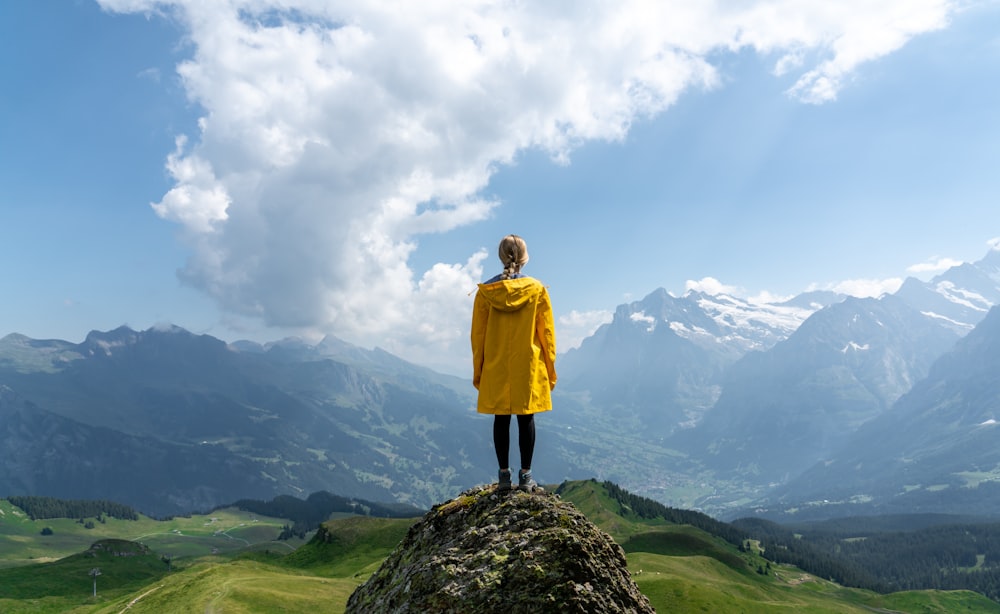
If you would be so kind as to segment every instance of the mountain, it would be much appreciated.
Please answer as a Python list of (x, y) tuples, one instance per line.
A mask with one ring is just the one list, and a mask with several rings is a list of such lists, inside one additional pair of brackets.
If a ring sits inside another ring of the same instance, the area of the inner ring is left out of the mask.
[[(991, 250), (982, 260), (954, 267), (926, 282), (909, 278), (896, 294), (858, 300), (831, 293), (808, 293), (781, 304), (761, 305), (728, 296), (690, 292), (678, 298), (661, 289), (639, 301), (619, 306), (613, 320), (560, 360), (560, 399), (586, 427), (590, 441), (599, 441), (603, 431), (617, 449), (603, 449), (604, 464), (592, 455), (588, 464), (598, 469), (597, 475), (674, 505), (688, 505), (726, 515), (796, 478), (815, 463), (832, 461), (863, 425), (886, 412), (929, 372), (930, 365), (980, 322), (992, 304), (1000, 301), (1000, 251)], [(640, 462), (628, 463), (624, 457), (641, 458)]]
[[(467, 380), (435, 373), (380, 350), (366, 350), (329, 337), (316, 344), (294, 338), (264, 345), (243, 341), (232, 344), (170, 326), (138, 331), (126, 328), (91, 332), (82, 343), (32, 339), (15, 334), (0, 339), (1, 434), (0, 493), (117, 499), (154, 515), (182, 513), (238, 499), (261, 499), (326, 490), (350, 497), (423, 506), (492, 476), (494, 464), (489, 418), (474, 413), (474, 390)], [(992, 250), (982, 260), (952, 268), (926, 283), (909, 278), (897, 293), (876, 299), (850, 299), (828, 292), (806, 293), (784, 303), (758, 304), (727, 295), (691, 291), (678, 298), (660, 289), (638, 301), (617, 307), (613, 320), (559, 359), (554, 411), (540, 417), (534, 473), (547, 481), (597, 476), (667, 503), (725, 515), (744, 505), (774, 503), (769, 493), (780, 491), (783, 505), (807, 497), (833, 498), (797, 479), (815, 463), (838, 464), (856, 437), (918, 387), (933, 362), (982, 321), (990, 306), (1000, 300), (1000, 251)]]
[[(731, 492), (713, 500), (713, 505), (725, 507), (727, 500), (737, 504), (767, 507), (776, 500), (767, 492), (775, 488), (789, 508), (792, 501), (839, 500), (845, 488), (857, 495), (860, 486), (843, 474), (833, 480), (822, 478), (825, 466), (844, 466), (841, 458), (846, 446), (867, 445), (883, 451), (880, 438), (855, 443), (867, 423), (889, 412), (896, 402), (928, 376), (932, 363), (981, 322), (991, 305), (1000, 300), (1000, 251), (991, 250), (981, 261), (956, 266), (927, 282), (908, 279), (897, 293), (874, 299), (851, 299), (825, 308), (811, 315), (795, 333), (766, 352), (748, 354), (727, 371), (719, 400), (698, 426), (668, 442), (696, 459)], [(962, 511), (962, 506), (954, 501), (940, 511)], [(916, 494), (904, 500), (916, 503)]]
[[(266, 499), (283, 494), (297, 495), (323, 490), (375, 501), (394, 501), (421, 506), (491, 475), (495, 464), (488, 419), (475, 413), (472, 385), (407, 363), (384, 352), (352, 349), (329, 340), (314, 347), (290, 342), (264, 347), (235, 346), (174, 327), (136, 331), (124, 327), (108, 332), (93, 332), (80, 344), (10, 335), (0, 340), (0, 411), (5, 419), (0, 424), (0, 493), (114, 499), (155, 515), (183, 513), (245, 498)], [(539, 459), (538, 473), (560, 478), (575, 471), (573, 461), (552, 455)], [(335, 352), (351, 354), (351, 364), (328, 357)]]
[(1000, 307), (993, 307), (979, 325), (934, 363), (927, 377), (902, 396), (890, 410), (862, 426), (852, 440), (828, 462), (820, 463), (772, 494), (760, 507), (775, 517), (790, 509), (809, 510), (811, 514), (892, 513), (897, 511), (995, 513), (1000, 505), (1000, 392)]
[(813, 312), (844, 297), (831, 293), (811, 293), (781, 304), (757, 304), (724, 294), (714, 296), (692, 290), (681, 297), (671, 295), (661, 288), (638, 301), (618, 307), (611, 322), (602, 326), (578, 348), (570, 351), (559, 359), (560, 390), (585, 397), (602, 412), (613, 411), (623, 423), (632, 423), (638, 431), (665, 437), (680, 427), (694, 425), (719, 397), (722, 375), (729, 366), (749, 351), (768, 349), (787, 337)]
[(879, 299), (850, 298), (814, 313), (787, 339), (765, 352), (750, 352), (730, 368), (723, 379), (720, 399), (699, 425), (678, 437), (675, 445), (696, 456), (721, 475), (763, 485), (785, 482), (813, 464), (827, 458), (842, 447), (859, 427), (889, 409), (896, 400), (926, 375), (933, 361), (955, 343), (959, 336), (935, 319), (926, 317), (890, 294)]
[(986, 314), (993, 305), (1000, 304), (1000, 250), (991, 249), (982, 260), (972, 263), (965, 263), (951, 268), (926, 283), (909, 277), (895, 294), (904, 301), (927, 316), (938, 320), (963, 335), (973, 328)]
[(224, 500), (233, 500), (239, 493), (249, 491), (269, 491), (271, 487), (251, 460), (232, 455), (219, 446), (174, 443), (151, 437), (125, 434), (110, 428), (89, 425), (44, 410), (19, 396), (8, 387), (0, 385), (0, 491), (6, 496), (17, 494), (36, 494), (55, 495), (69, 499), (94, 499), (103, 498), (129, 502), (135, 506), (162, 514), (208, 508)]

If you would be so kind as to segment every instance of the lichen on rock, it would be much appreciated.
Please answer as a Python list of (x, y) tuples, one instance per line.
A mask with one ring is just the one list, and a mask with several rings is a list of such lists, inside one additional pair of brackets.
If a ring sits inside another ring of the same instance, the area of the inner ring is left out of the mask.
[(454, 499), (432, 508), (408, 533), (379, 569), (349, 597), (347, 613), (476, 613), (569, 612), (648, 613), (655, 612), (629, 575), (623, 549), (568, 502), (550, 493), (500, 492), (492, 485), (469, 489)]

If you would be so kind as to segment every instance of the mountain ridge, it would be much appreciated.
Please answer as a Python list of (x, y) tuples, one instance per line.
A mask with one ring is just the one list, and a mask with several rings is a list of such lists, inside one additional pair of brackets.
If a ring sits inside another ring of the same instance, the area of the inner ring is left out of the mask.
[[(557, 411), (542, 417), (536, 474), (555, 480), (597, 476), (667, 503), (728, 515), (741, 506), (770, 504), (769, 492), (780, 488), (783, 505), (818, 494), (806, 488), (798, 495), (788, 488), (815, 463), (832, 463), (863, 425), (883, 414), (927, 376), (930, 365), (984, 319), (986, 306), (1000, 297), (1000, 255), (993, 249), (981, 261), (954, 267), (926, 282), (909, 279), (897, 293), (863, 300), (817, 291), (765, 306), (731, 296), (692, 291), (678, 298), (660, 288), (640, 300), (617, 307), (613, 320), (559, 359), (560, 383), (555, 392)], [(126, 327), (89, 333), (82, 343), (31, 339), (14, 333), (0, 339), (0, 385), (19, 396), (8, 395), (2, 410), (17, 418), (20, 430), (6, 429), (7, 451), (0, 450), (1, 489), (29, 489), (42, 482), (27, 467), (86, 466), (88, 444), (107, 466), (142, 468), (167, 484), (156, 496), (165, 505), (155, 513), (175, 513), (194, 501), (204, 506), (224, 496), (216, 487), (198, 483), (192, 468), (184, 484), (173, 484), (165, 468), (158, 471), (154, 459), (169, 459), (178, 466), (222, 467), (242, 475), (246, 493), (224, 492), (228, 500), (327, 490), (367, 499), (426, 505), (451, 488), (483, 479), (494, 463), (487, 422), (474, 412), (474, 391), (467, 380), (437, 373), (378, 350), (364, 350), (330, 336), (316, 344), (291, 338), (270, 344), (229, 343), (174, 326), (160, 326), (139, 332)], [(31, 455), (15, 459), (11, 450), (29, 451)]]
[(819, 493), (813, 484), (831, 484), (823, 490), (839, 513), (850, 513), (851, 509), (895, 511), (913, 509), (926, 512), (945, 512), (960, 506), (968, 513), (992, 513), (1000, 502), (1000, 455), (995, 446), (1000, 416), (1000, 378), (994, 370), (1000, 362), (1000, 307), (993, 307), (981, 323), (932, 365), (927, 377), (900, 398), (889, 411), (863, 426), (837, 458), (811, 468), (796, 481), (777, 491), (771, 498), (772, 506), (796, 499), (816, 499)]
[[(201, 510), (223, 501), (330, 489), (362, 498), (429, 503), (451, 484), (471, 479), (485, 458), (486, 428), (476, 422), (469, 395), (461, 396), (445, 375), (431, 382), (419, 366), (401, 376), (385, 376), (385, 371), (405, 372), (407, 363), (395, 358), (387, 370), (383, 355), (375, 353), (368, 371), (315, 353), (243, 352), (211, 336), (195, 335), (177, 327), (137, 331), (122, 327), (105, 333), (93, 331), (83, 343), (31, 342), (17, 335), (0, 338), (0, 384), (8, 390), (5, 410), (26, 417), (19, 431), (6, 429), (8, 445), (0, 451), (0, 466), (9, 467), (0, 483), (0, 492), (64, 496), (75, 488), (52, 467), (47, 471), (46, 492), (32, 492), (23, 470), (52, 455), (61, 465), (85, 466), (88, 454), (105, 455), (109, 464), (163, 482), (164, 492), (142, 498), (140, 509), (159, 515), (186, 512), (188, 503)], [(182, 483), (173, 483), (167, 467), (159, 470), (142, 456), (143, 449), (149, 453), (204, 467), (204, 479), (188, 473)], [(91, 481), (95, 496), (112, 495), (131, 504), (136, 497)], [(116, 457), (113, 451), (130, 449), (138, 462)], [(221, 486), (207, 487), (217, 473), (226, 476)], [(79, 443), (77, 447), (60, 444), (63, 439)], [(29, 456), (16, 456), (14, 450), (31, 451)], [(185, 492), (202, 494), (188, 501)], [(135, 484), (137, 478), (116, 483)]]
[[(793, 328), (766, 327), (757, 349), (746, 343), (751, 333), (723, 334), (717, 317), (730, 300), (714, 296), (710, 314), (702, 292), (675, 298), (661, 288), (640, 301), (619, 305), (612, 319), (561, 361), (561, 381), (587, 421), (627, 432), (634, 441), (670, 450), (663, 471), (687, 478), (687, 492), (695, 482), (706, 486), (685, 504), (727, 515), (770, 501), (766, 493), (793, 481), (815, 463), (831, 462), (864, 423), (888, 411), (900, 397), (927, 376), (931, 364), (983, 320), (989, 308), (1000, 301), (1000, 251), (992, 249), (979, 261), (953, 267), (925, 282), (909, 277), (897, 292), (863, 300), (826, 293), (800, 295), (782, 303), (803, 308), (801, 324)], [(612, 478), (635, 491), (668, 498), (670, 490), (650, 490), (624, 472), (597, 474)], [(733, 327), (756, 320), (723, 316), (723, 323)], [(699, 343), (677, 334), (699, 330)], [(797, 495), (783, 488), (784, 501), (790, 503)]]

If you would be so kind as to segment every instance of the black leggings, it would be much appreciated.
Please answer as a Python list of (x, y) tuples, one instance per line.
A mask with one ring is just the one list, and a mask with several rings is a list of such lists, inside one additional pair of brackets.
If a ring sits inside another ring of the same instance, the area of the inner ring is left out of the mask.
[[(518, 439), (521, 462), (521, 468), (530, 470), (535, 440), (535, 429), (534, 418), (533, 414), (525, 415), (518, 414), (517, 418), (518, 426)], [(511, 415), (495, 415), (493, 430), (494, 443), (498, 462), (501, 469), (509, 469), (510, 426)]]

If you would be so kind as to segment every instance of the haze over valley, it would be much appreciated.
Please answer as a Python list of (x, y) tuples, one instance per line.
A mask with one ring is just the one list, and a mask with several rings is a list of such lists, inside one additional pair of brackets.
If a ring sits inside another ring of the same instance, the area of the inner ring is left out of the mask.
[[(668, 505), (701, 510), (722, 518), (758, 513), (777, 518), (812, 518), (885, 512), (990, 513), (997, 501), (1000, 464), (991, 446), (1000, 392), (991, 381), (1000, 326), (1000, 251), (991, 249), (981, 260), (954, 267), (926, 282), (909, 278), (895, 294), (860, 299), (827, 292), (806, 294), (777, 304), (751, 303), (733, 296), (692, 291), (678, 297), (660, 290), (616, 309), (614, 319), (558, 359), (560, 377), (554, 411), (540, 417), (536, 474), (551, 482), (592, 477), (609, 480)], [(82, 344), (9, 335), (0, 340), (1, 492), (117, 500), (154, 515), (189, 513), (236, 500), (325, 490), (345, 496), (428, 507), (469, 485), (490, 481), (493, 456), (487, 419), (474, 411), (474, 390), (467, 379), (437, 373), (378, 350), (365, 350), (330, 337), (316, 345), (293, 339), (266, 344), (223, 341), (170, 326), (138, 331), (125, 328), (91, 333)]]

